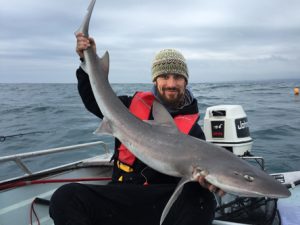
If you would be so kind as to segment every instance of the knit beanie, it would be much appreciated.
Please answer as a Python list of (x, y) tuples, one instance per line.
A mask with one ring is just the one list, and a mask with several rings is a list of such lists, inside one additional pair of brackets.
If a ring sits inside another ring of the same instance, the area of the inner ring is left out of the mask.
[(185, 77), (187, 81), (189, 77), (186, 62), (184, 57), (180, 52), (173, 49), (164, 49), (159, 52), (156, 55), (153, 61), (152, 66), (152, 81), (156, 81), (155, 80), (159, 75), (166, 74), (177, 74), (181, 75)]

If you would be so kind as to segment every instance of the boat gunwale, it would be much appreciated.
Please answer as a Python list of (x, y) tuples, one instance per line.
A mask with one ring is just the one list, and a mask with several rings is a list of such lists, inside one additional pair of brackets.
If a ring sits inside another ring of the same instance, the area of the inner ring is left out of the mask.
[[(6, 187), (10, 184), (21, 181), (30, 181), (40, 179), (60, 173), (68, 171), (82, 168), (95, 167), (105, 166), (112, 167), (112, 163), (111, 160), (112, 154), (109, 150), (107, 144), (101, 141), (91, 142), (82, 144), (65, 146), (63, 147), (46, 149), (44, 150), (40, 150), (24, 153), (15, 154), (13, 155), (0, 157), (0, 164), (6, 162), (11, 161), (15, 161), (16, 165), (20, 167), (25, 174), (23, 175), (10, 178), (0, 181), (0, 191), (7, 189)], [(88, 147), (96, 146), (101, 145), (104, 149), (106, 153), (96, 156), (83, 159), (73, 162), (42, 170), (35, 172), (31, 172), (27, 167), (21, 160), (26, 158), (30, 158), (52, 154), (76, 150), (81, 150)]]

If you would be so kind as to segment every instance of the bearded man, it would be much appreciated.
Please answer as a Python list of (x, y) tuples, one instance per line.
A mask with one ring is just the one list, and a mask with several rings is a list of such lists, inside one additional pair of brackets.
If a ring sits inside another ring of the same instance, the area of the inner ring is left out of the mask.
[[(174, 177), (160, 173), (138, 159), (119, 140), (115, 138), (115, 152), (113, 156), (114, 163), (112, 177), (112, 181), (106, 185), (68, 184), (61, 187), (55, 192), (51, 199), (50, 214), (56, 225), (158, 225), (163, 210), (181, 178)], [(152, 65), (152, 75), (153, 87), (151, 91), (136, 92), (133, 96), (118, 96), (130, 112), (142, 120), (152, 120), (152, 104), (155, 98), (165, 106), (173, 118), (179, 130), (184, 133), (202, 139), (206, 139), (198, 122), (199, 114), (197, 101), (187, 87), (189, 76), (186, 60), (179, 51), (172, 49), (164, 49), (155, 55)], [(199, 224), (204, 225), (212, 224), (216, 204), (213, 192), (223, 196), (223, 191), (208, 183), (201, 177), (198, 182), (186, 183), (182, 192), (171, 208), (162, 225), (194, 225)], [(78, 89), (85, 107), (96, 116), (102, 119), (103, 115), (96, 102), (93, 94), (88, 76), (84, 70), (83, 50), (91, 46), (96, 51), (96, 46), (93, 39), (84, 37), (80, 32), (77, 36), (77, 44), (76, 49), (82, 63), (77, 71)], [(181, 154), (185, 154), (184, 148)]]

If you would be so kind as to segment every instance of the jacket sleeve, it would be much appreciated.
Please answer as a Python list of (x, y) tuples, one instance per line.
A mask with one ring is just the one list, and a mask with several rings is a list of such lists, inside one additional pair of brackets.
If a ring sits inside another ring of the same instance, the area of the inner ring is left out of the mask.
[[(100, 109), (99, 108), (94, 96), (89, 79), (88, 75), (85, 73), (81, 67), (79, 67), (76, 72), (77, 79), (78, 81), (78, 85), (77, 85), (79, 93), (84, 105), (85, 105), (86, 109), (98, 117), (102, 119), (103, 115)], [(126, 107), (129, 107), (130, 103), (131, 103), (132, 97), (126, 96), (119, 96), (120, 99)]]
[(206, 140), (205, 134), (204, 133), (201, 127), (198, 123), (195, 123), (195, 124), (190, 131), (189, 134), (190, 135), (197, 138), (204, 140)]

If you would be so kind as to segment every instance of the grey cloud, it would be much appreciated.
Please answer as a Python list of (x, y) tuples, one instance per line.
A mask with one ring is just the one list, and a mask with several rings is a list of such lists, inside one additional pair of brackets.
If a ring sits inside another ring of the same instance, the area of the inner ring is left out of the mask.
[[(163, 48), (175, 48), (181, 50), (187, 58), (194, 81), (213, 80), (245, 79), (245, 74), (251, 74), (252, 79), (285, 77), (288, 73), (291, 77), (300, 72), (298, 64), (300, 51), (298, 43), (300, 39), (300, 18), (299, 14), (300, 2), (296, 0), (283, 1), (279, 0), (266, 1), (256, 0), (251, 1), (229, 0), (224, 1), (214, 0), (189, 0), (185, 1), (173, 0), (157, 1), (118, 0), (104, 1), (97, 0), (90, 27), (90, 33), (95, 39), (97, 43), (97, 48), (100, 55), (107, 49), (111, 55), (111, 72), (110, 77), (113, 82), (150, 82), (150, 69), (152, 58), (157, 51)], [(45, 1), (31, 0), (23, 1), (12, 0), (3, 2), (0, 11), (0, 58), (1, 62), (0, 75), (0, 82), (75, 82), (74, 72), (79, 63), (75, 50), (75, 41), (74, 32), (81, 22), (89, 1), (83, 0)]]

